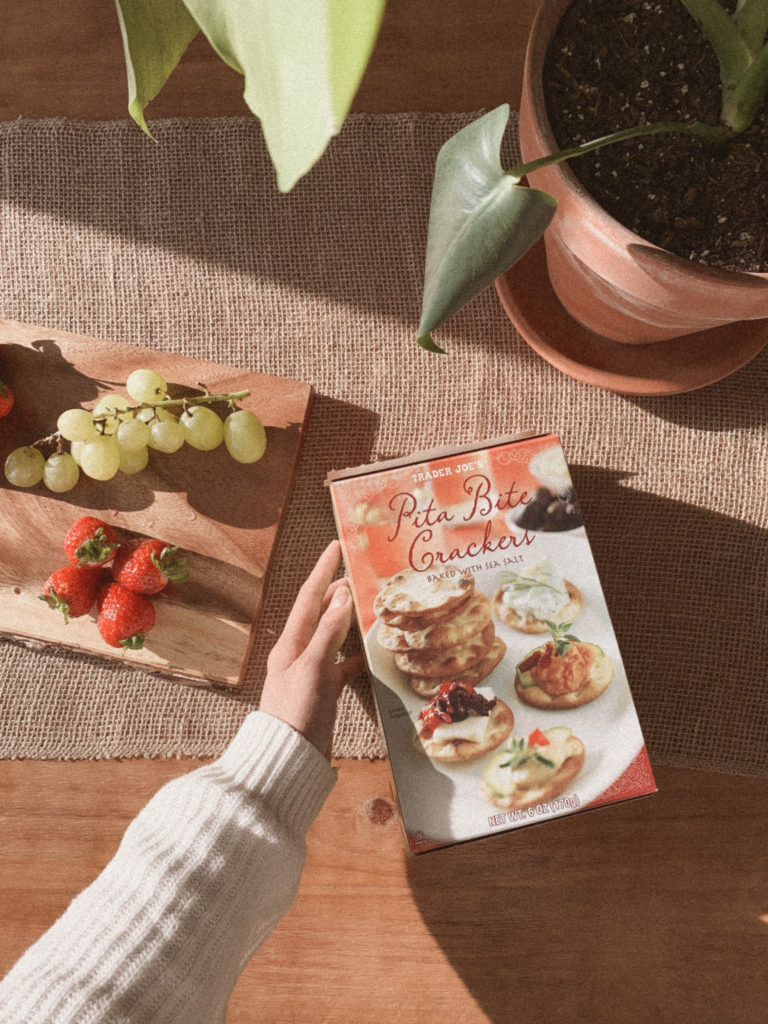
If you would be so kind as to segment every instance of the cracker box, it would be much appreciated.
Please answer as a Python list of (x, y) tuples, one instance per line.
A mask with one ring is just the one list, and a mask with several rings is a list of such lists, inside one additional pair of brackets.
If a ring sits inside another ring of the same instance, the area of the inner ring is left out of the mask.
[(332, 501), (408, 844), (417, 853), (654, 792), (656, 788), (630, 690), (560, 441), (551, 434), (503, 439), (329, 474)]

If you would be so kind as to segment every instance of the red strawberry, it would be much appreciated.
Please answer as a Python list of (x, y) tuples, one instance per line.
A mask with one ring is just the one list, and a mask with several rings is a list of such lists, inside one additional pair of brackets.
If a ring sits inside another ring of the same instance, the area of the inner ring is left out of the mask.
[(137, 650), (143, 647), (146, 633), (154, 626), (156, 615), (154, 605), (148, 597), (129, 590), (118, 582), (108, 582), (99, 593), (97, 605), (99, 611), (97, 627), (103, 639), (111, 646)]
[(83, 516), (71, 526), (64, 539), (64, 550), (73, 565), (103, 564), (113, 559), (118, 546), (118, 538), (112, 527), (98, 518), (91, 516)]
[(45, 601), (50, 607), (62, 611), (66, 623), (71, 618), (79, 617), (88, 613), (96, 602), (101, 580), (101, 569), (97, 566), (79, 566), (68, 565), (51, 574), (45, 584), (40, 598)]
[(187, 563), (185, 558), (177, 554), (178, 546), (169, 546), (157, 539), (139, 539), (127, 543), (121, 546), (111, 567), (112, 574), (115, 580), (127, 588), (138, 593), (148, 595), (155, 594), (163, 590), (169, 581), (182, 582), (188, 578)]
[(0, 378), (0, 419), (10, 412), (14, 404), (14, 395), (10, 388)]

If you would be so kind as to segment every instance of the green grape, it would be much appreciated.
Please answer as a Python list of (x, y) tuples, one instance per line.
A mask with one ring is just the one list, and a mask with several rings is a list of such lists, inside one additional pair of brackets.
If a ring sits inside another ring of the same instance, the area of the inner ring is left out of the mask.
[(119, 424), (116, 435), (116, 439), (121, 448), (128, 450), (138, 450), (146, 447), (149, 442), (150, 436), (150, 429), (144, 421), (133, 418)]
[(140, 472), (145, 469), (148, 463), (149, 455), (148, 449), (145, 445), (143, 448), (131, 449), (127, 449), (120, 447), (120, 463), (119, 467), (120, 471), (128, 475), (133, 475)]
[(80, 456), (84, 442), (85, 441), (72, 441), (70, 444), (70, 453), (77, 464), (80, 465)]
[(125, 396), (117, 394), (108, 394), (101, 397), (94, 407), (91, 414), (95, 417), (105, 416), (108, 418), (99, 421), (103, 433), (107, 435), (115, 435), (121, 421), (133, 418), (133, 414), (123, 412), (129, 408), (131, 403)]
[(204, 406), (193, 406), (183, 413), (179, 421), (184, 431), (185, 440), (193, 448), (204, 451), (213, 450), (221, 444), (224, 438), (224, 427), (221, 418), (212, 410)]
[(80, 466), (84, 473), (95, 480), (110, 480), (117, 472), (120, 466), (120, 448), (115, 438), (106, 435), (97, 437), (84, 443), (80, 453)]
[(88, 410), (80, 408), (75, 408), (64, 411), (57, 420), (57, 429), (65, 439), (71, 442), (76, 441), (83, 441), (96, 435), (97, 431), (93, 421), (92, 413)]
[(78, 465), (70, 453), (66, 452), (59, 452), (50, 456), (45, 463), (43, 477), (43, 481), (46, 487), (53, 492), (62, 493), (72, 490), (78, 482), (80, 471)]
[(5, 460), (4, 473), (7, 480), (13, 485), (19, 487), (32, 487), (39, 483), (43, 478), (45, 459), (39, 449), (27, 445), (13, 450)]
[(151, 403), (163, 400), (167, 394), (167, 383), (162, 376), (150, 369), (137, 369), (130, 374), (126, 382), (126, 388), (130, 397), (139, 403)]
[(150, 447), (163, 452), (170, 453), (176, 452), (184, 444), (185, 438), (184, 430), (172, 416), (170, 420), (160, 420), (153, 423), (150, 429)]
[(250, 410), (240, 409), (228, 415), (224, 422), (224, 440), (228, 451), (235, 460), (242, 463), (252, 463), (258, 461), (264, 453), (267, 441), (264, 428), (260, 420)]

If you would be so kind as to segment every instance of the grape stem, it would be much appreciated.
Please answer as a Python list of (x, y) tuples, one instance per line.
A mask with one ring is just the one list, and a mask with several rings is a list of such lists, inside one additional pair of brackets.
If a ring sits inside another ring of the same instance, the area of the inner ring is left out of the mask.
[(56, 445), (58, 453), (64, 451), (63, 443), (63, 439), (59, 431), (54, 432), (54, 433), (30, 443), (27, 447), (33, 448), (36, 447), (43, 447), (46, 445)]
[[(193, 406), (221, 402), (226, 402), (232, 407), (234, 403), (249, 396), (250, 390), (219, 394), (211, 394), (205, 385), (200, 385), (206, 392), (203, 396), (187, 397), (175, 399), (168, 398), (158, 402), (147, 402), (92, 417), (95, 424), (102, 424), (116, 415), (120, 417), (130, 413), (134, 415), (145, 409), (157, 410), (163, 408), (182, 407), (184, 411)], [(64, 451), (63, 438), (61, 432), (57, 431), (45, 437), (30, 443), (29, 447), (41, 447), (56, 444), (58, 452)]]
[(232, 403), (243, 399), (249, 396), (250, 392), (246, 390), (231, 393), (217, 394), (212, 394), (206, 390), (203, 396), (187, 397), (175, 399), (167, 399), (157, 402), (147, 402), (117, 410), (113, 413), (106, 413), (93, 417), (95, 423), (106, 421), (116, 414), (118, 418), (128, 413), (136, 413), (145, 409), (153, 410), (180, 406), (185, 410), (196, 405), (209, 404), (220, 402)]

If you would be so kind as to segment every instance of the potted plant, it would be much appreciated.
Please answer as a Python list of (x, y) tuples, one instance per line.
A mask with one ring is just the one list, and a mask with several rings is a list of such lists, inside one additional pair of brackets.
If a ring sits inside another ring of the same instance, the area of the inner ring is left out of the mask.
[[(709, 149), (726, 146), (753, 123), (768, 91), (768, 0), (740, 0), (731, 15), (715, 0), (679, 0), (690, 16), (690, 31), (701, 31), (716, 55), (722, 85), (718, 124), (682, 118), (639, 123), (560, 149), (548, 120), (544, 91), (544, 73), (548, 47), (565, 11), (579, 0), (544, 0), (529, 38), (520, 115), (521, 164), (504, 171), (499, 149), (510, 117), (508, 106), (500, 107), (472, 123), (447, 142), (437, 157), (430, 215), (422, 315), (417, 338), (424, 348), (441, 351), (430, 335), (470, 299), (494, 281), (513, 320), (531, 310), (531, 293), (539, 290), (529, 274), (510, 287), (510, 271), (544, 235), (548, 279), (545, 284), (559, 300), (552, 316), (567, 316), (568, 326), (590, 349), (589, 366), (580, 369), (573, 359), (563, 369), (601, 384), (601, 372), (594, 373), (595, 345), (603, 337), (614, 362), (643, 362), (646, 368), (665, 359), (660, 342), (672, 340), (680, 367), (657, 390), (682, 390), (716, 379), (745, 361), (768, 341), (763, 319), (768, 318), (768, 274), (712, 268), (674, 253), (636, 234), (599, 206), (566, 163), (607, 146), (649, 136), (699, 139)], [(633, 17), (631, 2), (615, 5), (616, 16)], [(707, 364), (699, 371), (688, 364), (703, 353)], [(746, 332), (723, 325), (753, 321)], [(520, 332), (531, 341), (529, 321)], [(637, 390), (656, 390), (644, 380)]]

